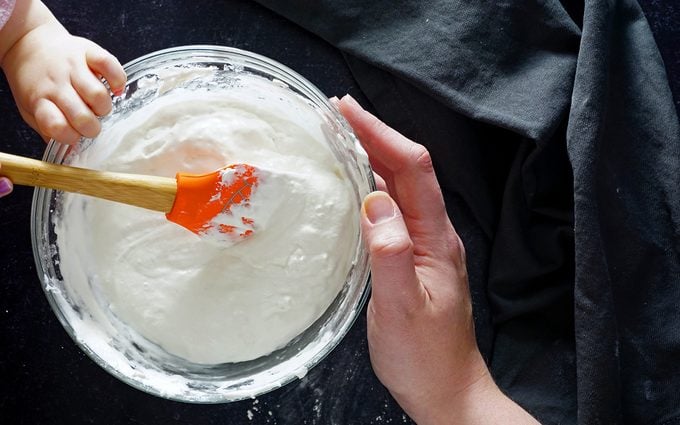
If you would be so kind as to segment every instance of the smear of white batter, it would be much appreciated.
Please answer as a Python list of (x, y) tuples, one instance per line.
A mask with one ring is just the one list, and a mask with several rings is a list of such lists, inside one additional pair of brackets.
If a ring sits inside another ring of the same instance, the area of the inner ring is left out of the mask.
[[(232, 163), (248, 163), (271, 172), (257, 187), (257, 201), (248, 212), (258, 226), (253, 235), (227, 248), (208, 242), (181, 227), (166, 220), (163, 214), (77, 195), (64, 195), (61, 218), (55, 224), (62, 272), (67, 291), (91, 311), (101, 309), (100, 316), (111, 312), (135, 331), (172, 354), (197, 363), (239, 362), (263, 356), (285, 345), (323, 314), (343, 285), (357, 246), (357, 213), (350, 183), (337, 160), (321, 140), (320, 131), (290, 120), (296, 105), (271, 108), (235, 90), (217, 95), (178, 90), (167, 94), (110, 128), (106, 128), (93, 144), (71, 160), (71, 165), (172, 177), (178, 171), (205, 173)], [(277, 184), (267, 184), (274, 177)]]

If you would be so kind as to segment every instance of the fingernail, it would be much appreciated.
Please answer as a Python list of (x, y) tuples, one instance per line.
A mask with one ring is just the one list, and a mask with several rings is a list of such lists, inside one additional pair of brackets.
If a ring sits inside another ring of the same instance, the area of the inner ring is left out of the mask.
[(0, 178), (0, 197), (6, 196), (7, 195), (11, 193), (13, 189), (13, 185), (11, 181), (9, 179), (5, 178)]
[(370, 194), (365, 198), (364, 205), (366, 216), (372, 224), (377, 224), (387, 220), (395, 216), (395, 208), (392, 200), (386, 192), (377, 191)]

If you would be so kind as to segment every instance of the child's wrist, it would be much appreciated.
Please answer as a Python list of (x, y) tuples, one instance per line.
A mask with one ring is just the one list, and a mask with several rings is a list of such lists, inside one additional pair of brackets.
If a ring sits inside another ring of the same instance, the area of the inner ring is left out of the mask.
[(41, 1), (32, 0), (26, 1), (17, 1), (11, 15), (5, 25), (0, 31), (0, 66), (4, 67), (4, 63), (7, 55), (17, 43), (36, 28), (46, 24), (55, 24), (61, 26), (54, 16)]

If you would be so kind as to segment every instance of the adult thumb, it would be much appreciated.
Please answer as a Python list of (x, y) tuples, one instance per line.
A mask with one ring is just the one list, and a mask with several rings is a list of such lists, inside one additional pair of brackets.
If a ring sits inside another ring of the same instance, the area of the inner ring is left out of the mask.
[(5, 196), (11, 193), (13, 189), (13, 185), (10, 179), (9, 179), (5, 177), (0, 177), (0, 198)]
[(409, 235), (408, 230), (398, 206), (387, 193), (378, 191), (370, 194), (364, 199), (362, 211), (362, 229), (363, 237), (369, 251), (371, 268), (373, 308), (385, 313), (411, 311), (418, 308), (422, 303), (426, 294), (424, 288), (419, 281), (415, 269), (414, 252), (413, 243)]

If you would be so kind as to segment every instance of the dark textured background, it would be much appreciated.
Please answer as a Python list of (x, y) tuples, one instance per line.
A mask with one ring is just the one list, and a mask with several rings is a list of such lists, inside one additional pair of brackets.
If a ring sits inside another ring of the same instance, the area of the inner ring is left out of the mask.
[[(375, 378), (370, 368), (365, 337), (365, 313), (337, 349), (303, 379), (257, 399), (215, 406), (188, 405), (156, 398), (129, 387), (106, 373), (82, 353), (71, 341), (49, 308), (36, 276), (30, 243), (29, 220), (32, 190), (19, 187), (11, 197), (0, 201), (0, 424), (154, 424), (177, 423), (206, 424), (383, 424), (410, 422)], [(280, 61), (304, 75), (329, 96), (349, 93), (361, 99), (361, 95), (340, 54), (327, 44), (254, 3), (243, 0), (209, 0), (198, 2), (176, 0), (108, 1), (45, 0), (47, 4), (70, 31), (89, 38), (107, 48), (124, 63), (149, 52), (173, 46), (204, 43), (232, 46), (253, 51)], [(680, 50), (676, 45), (680, 40), (680, 5), (674, 0), (642, 0), (641, 4), (649, 19), (667, 68), (676, 106), (680, 111)], [(0, 83), (0, 150), (40, 158), (44, 147), (39, 137), (22, 123), (3, 79)]]

